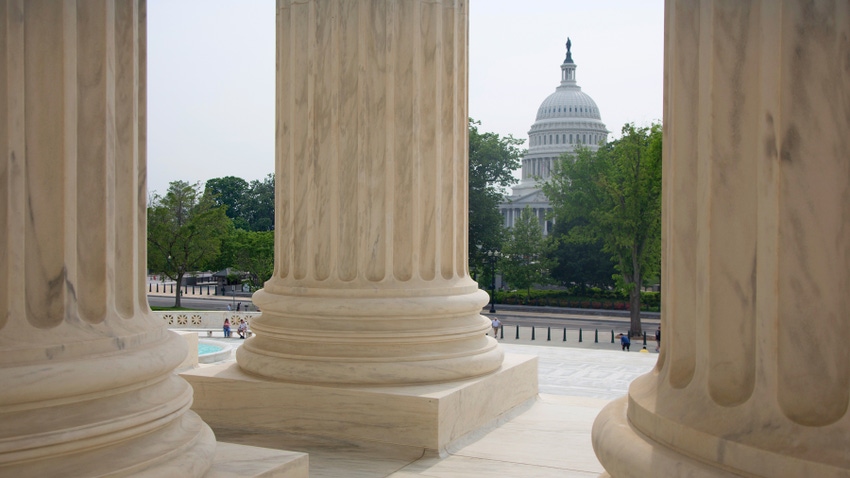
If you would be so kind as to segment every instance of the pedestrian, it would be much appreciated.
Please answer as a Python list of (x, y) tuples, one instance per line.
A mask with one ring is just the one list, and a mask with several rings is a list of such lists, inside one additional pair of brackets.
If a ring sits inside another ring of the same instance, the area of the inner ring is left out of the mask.
[(623, 352), (624, 351), (629, 351), (630, 343), (630, 339), (628, 335), (629, 334), (622, 334), (620, 339)]
[(230, 312), (232, 311), (232, 308), (230, 304), (228, 303), (226, 306), (227, 311)]
[(231, 333), (231, 331), (230, 322), (228, 318), (225, 318), (223, 326), (224, 337), (226, 338), (230, 337)]
[(247, 323), (243, 320), (245, 319), (240, 319), (240, 322), (238, 326), (237, 331), (240, 337), (240, 339), (245, 339), (247, 334)]
[(659, 325), (655, 333), (656, 348), (655, 351), (659, 353), (660, 348), (661, 334), (660, 325)]
[(646, 347), (647, 346), (643, 346), (641, 350), (639, 351), (642, 353), (648, 353), (648, 351)]
[(498, 339), (498, 333), (501, 326), (501, 323), (497, 317), (494, 317), (491, 323), (493, 329), (494, 335), (494, 337)]
[(238, 304), (237, 302), (236, 310), (237, 312), (241, 310), (241, 302), (239, 302)]

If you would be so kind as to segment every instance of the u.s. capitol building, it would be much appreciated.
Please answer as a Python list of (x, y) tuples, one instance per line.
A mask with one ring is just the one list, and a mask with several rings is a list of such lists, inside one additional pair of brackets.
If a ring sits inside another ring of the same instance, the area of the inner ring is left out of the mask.
[(511, 196), (499, 206), (507, 227), (512, 227), (525, 207), (530, 207), (540, 221), (544, 234), (551, 232), (553, 222), (546, 216), (552, 209), (548, 200), (540, 189), (541, 184), (548, 179), (556, 161), (563, 153), (575, 151), (576, 146), (581, 145), (595, 151), (606, 140), (609, 132), (602, 121), (598, 107), (592, 98), (581, 90), (576, 81), (576, 65), (573, 61), (571, 53), (571, 42), (568, 38), (566, 45), (567, 49), (566, 58), (560, 66), (561, 72), (561, 81), (556, 90), (541, 103), (537, 113), (536, 120), (529, 130), (528, 152), (522, 161), (521, 181), (512, 190)]

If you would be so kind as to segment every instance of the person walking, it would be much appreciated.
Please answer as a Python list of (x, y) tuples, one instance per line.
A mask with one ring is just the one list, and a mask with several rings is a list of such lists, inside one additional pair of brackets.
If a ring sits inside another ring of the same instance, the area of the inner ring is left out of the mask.
[(656, 348), (655, 351), (658, 352), (660, 351), (660, 347), (661, 335), (660, 324), (655, 333)]
[(230, 337), (231, 333), (231, 326), (230, 322), (228, 318), (225, 318), (223, 326), (224, 337), (226, 338)]
[(497, 317), (494, 317), (491, 323), (493, 329), (494, 335), (494, 336), (497, 340), (499, 337), (498, 333), (500, 328), (502, 327), (501, 323)]

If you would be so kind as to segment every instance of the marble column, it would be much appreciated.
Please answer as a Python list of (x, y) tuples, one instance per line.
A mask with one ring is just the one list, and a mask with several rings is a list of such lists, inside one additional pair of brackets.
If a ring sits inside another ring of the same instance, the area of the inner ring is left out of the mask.
[(490, 322), (479, 314), (488, 297), (469, 276), (467, 265), (467, 3), (462, 0), (307, 0), (277, 0), (277, 110), (275, 274), (253, 298), (263, 315), (251, 322), (254, 335), (237, 351), (238, 366), (252, 374), (285, 381), (312, 383), (394, 384), (438, 382), (481, 376), (499, 369), (504, 355), (496, 342), (485, 335)]
[(655, 370), (632, 383), (627, 397), (608, 406), (597, 418), (592, 436), (598, 457), (611, 476), (850, 476), (850, 412), (850, 347), (850, 161), (850, 6), (847, 2), (794, 0), (734, 2), (705, 0), (668, 0), (666, 4), (665, 72), (662, 350)]
[(144, 287), (146, 269), (145, 102), (145, 0), (54, 1), (4, 0), (0, 2), (0, 221), (0, 453), (0, 476), (201, 476), (211, 467), (216, 438), (190, 407), (192, 388), (172, 372), (187, 354), (184, 340), (169, 331), (149, 312)]

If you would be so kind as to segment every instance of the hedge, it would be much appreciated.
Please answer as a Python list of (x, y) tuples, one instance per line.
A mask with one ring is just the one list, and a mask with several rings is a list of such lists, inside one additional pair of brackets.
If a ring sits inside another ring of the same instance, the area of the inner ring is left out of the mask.
[[(513, 305), (547, 306), (577, 308), (607, 309), (616, 310), (629, 310), (628, 294), (615, 290), (604, 290), (596, 288), (588, 288), (581, 291), (577, 290), (542, 290), (532, 289), (528, 295), (525, 290), (507, 291), (496, 291), (496, 298), (498, 303)], [(660, 311), (660, 292), (641, 292), (641, 310), (646, 311)]]

